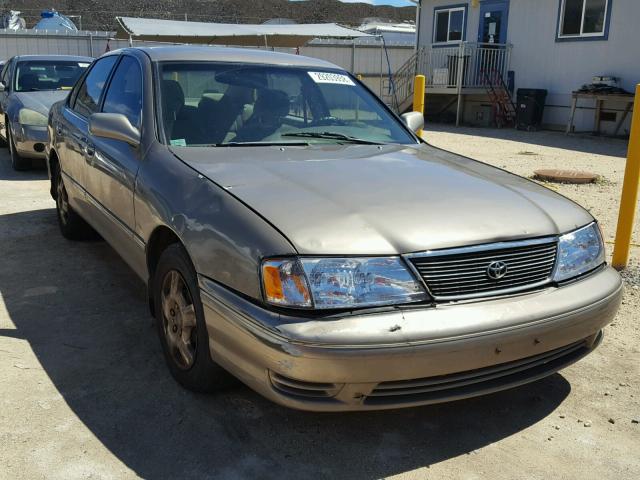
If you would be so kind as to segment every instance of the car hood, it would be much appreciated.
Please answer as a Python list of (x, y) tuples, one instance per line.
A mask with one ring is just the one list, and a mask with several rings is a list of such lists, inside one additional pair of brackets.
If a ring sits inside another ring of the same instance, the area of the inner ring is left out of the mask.
[(20, 92), (14, 93), (15, 98), (21, 103), (23, 108), (27, 108), (47, 116), (51, 107), (53, 104), (66, 98), (69, 92), (68, 90), (52, 90), (50, 91)]
[(177, 157), (245, 203), (281, 231), (301, 254), (394, 254), (552, 235), (566, 232), (594, 221), (589, 213), (564, 197), (533, 182), (488, 165), (426, 145), (414, 146), (392, 145), (379, 146), (352, 145), (316, 147), (220, 147), (216, 148), (170, 147)]

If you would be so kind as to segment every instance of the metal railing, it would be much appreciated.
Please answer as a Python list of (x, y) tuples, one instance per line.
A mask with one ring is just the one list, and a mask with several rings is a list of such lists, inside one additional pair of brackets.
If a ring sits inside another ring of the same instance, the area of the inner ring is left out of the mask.
[(391, 78), (387, 77), (383, 80), (382, 87), (382, 100), (397, 112), (403, 110), (403, 106), (413, 97), (413, 86), (419, 54), (419, 49), (410, 57), (404, 63)]
[(463, 42), (458, 45), (449, 47), (445, 46), (430, 45), (421, 47), (411, 56), (385, 84), (383, 99), (397, 111), (402, 110), (412, 96), (414, 75), (419, 74), (425, 75), (427, 80), (427, 88), (450, 88), (452, 94), (458, 93), (465, 88), (485, 88), (490, 78), (501, 77), (506, 79), (509, 68), (512, 48), (512, 44), (495, 44)]

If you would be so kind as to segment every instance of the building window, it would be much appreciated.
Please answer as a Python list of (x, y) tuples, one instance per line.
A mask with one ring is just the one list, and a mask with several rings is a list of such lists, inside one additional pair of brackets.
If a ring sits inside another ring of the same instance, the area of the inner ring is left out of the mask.
[(602, 39), (607, 37), (608, 32), (609, 14), (611, 0), (561, 0), (558, 33), (558, 39), (570, 39), (583, 38)]
[(433, 43), (457, 43), (463, 41), (465, 36), (466, 12), (466, 6), (458, 6), (454, 7), (437, 8), (434, 12), (434, 24)]

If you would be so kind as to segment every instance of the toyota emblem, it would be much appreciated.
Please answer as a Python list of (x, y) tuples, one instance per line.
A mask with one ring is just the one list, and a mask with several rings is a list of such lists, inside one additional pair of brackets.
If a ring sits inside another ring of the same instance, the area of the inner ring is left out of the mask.
[(502, 261), (493, 261), (488, 265), (486, 272), (488, 277), (493, 280), (498, 280), (502, 279), (506, 275), (508, 271), (508, 267), (506, 263)]

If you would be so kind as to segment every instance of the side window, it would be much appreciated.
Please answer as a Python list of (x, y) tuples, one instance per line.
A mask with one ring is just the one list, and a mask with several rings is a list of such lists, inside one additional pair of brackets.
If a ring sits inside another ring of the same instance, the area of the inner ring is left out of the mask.
[(96, 61), (90, 71), (85, 78), (78, 91), (73, 108), (80, 115), (87, 117), (99, 110), (99, 101), (110, 72), (118, 58), (114, 55)]
[(142, 73), (138, 61), (131, 57), (125, 55), (117, 68), (110, 83), (106, 94), (102, 111), (106, 113), (119, 113), (125, 115), (134, 127), (140, 127), (142, 104)]
[(559, 39), (572, 39), (590, 37), (593, 39), (598, 37), (606, 39), (610, 14), (610, 0), (561, 0), (558, 36)]
[(464, 31), (466, 20), (466, 7), (445, 8), (437, 8), (434, 13), (433, 43), (451, 43), (463, 41), (464, 36)]

